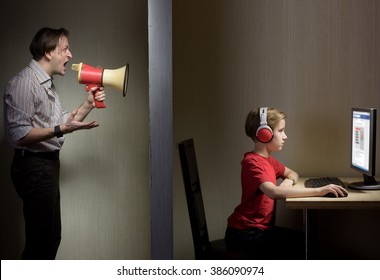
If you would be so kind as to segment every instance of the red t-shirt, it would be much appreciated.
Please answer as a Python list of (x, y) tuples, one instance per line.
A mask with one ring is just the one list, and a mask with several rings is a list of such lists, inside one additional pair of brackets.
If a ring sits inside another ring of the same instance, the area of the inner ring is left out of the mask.
[(228, 226), (238, 229), (248, 229), (254, 227), (265, 230), (272, 226), (272, 219), (275, 211), (274, 200), (265, 195), (259, 188), (260, 185), (265, 182), (271, 182), (275, 185), (278, 178), (283, 178), (285, 170), (285, 166), (272, 157), (267, 158), (252, 152), (244, 154), (244, 158), (241, 163), (242, 164), (241, 179), (242, 191), (241, 202), (235, 209), (232, 215), (228, 219)]

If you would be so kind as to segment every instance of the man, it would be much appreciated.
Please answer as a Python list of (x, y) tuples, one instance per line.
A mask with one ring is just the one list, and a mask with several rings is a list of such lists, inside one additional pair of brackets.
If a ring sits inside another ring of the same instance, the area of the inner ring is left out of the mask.
[(35, 35), (30, 45), (30, 51), (33, 57), (28, 66), (26, 67), (8, 82), (4, 96), (5, 132), (9, 142), (15, 151), (11, 169), (11, 176), (16, 190), (23, 202), (23, 210), (25, 222), (25, 246), (21, 259), (55, 259), (61, 238), (61, 224), (59, 178), (60, 165), (59, 152), (64, 142), (64, 134), (79, 130), (96, 128), (98, 124), (94, 121), (88, 122), (82, 122), (95, 106), (94, 98), (99, 101), (105, 101), (105, 94), (102, 88), (94, 97), (96, 87), (91, 89), (84, 102), (75, 110), (70, 113), (66, 112), (63, 108), (53, 83), (53, 75), (65, 75), (67, 62), (72, 58), (69, 46), (68, 37), (69, 32), (64, 29), (41, 28)]

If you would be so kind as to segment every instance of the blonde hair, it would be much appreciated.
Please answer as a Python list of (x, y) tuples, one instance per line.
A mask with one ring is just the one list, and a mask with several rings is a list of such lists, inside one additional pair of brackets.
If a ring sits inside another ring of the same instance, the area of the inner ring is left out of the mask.
[[(256, 132), (260, 125), (260, 108), (258, 108), (258, 109), (250, 111), (247, 116), (245, 124), (245, 132), (247, 136), (251, 138), (254, 142), (257, 142), (258, 140), (256, 136)], [(272, 130), (277, 126), (280, 121), (286, 118), (286, 114), (278, 109), (272, 108), (269, 107), (267, 111), (267, 124)]]

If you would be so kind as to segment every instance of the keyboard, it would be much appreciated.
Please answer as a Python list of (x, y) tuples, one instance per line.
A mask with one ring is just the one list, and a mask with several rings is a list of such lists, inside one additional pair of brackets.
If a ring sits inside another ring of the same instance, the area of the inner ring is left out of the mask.
[(326, 185), (331, 184), (339, 185), (345, 188), (347, 188), (346, 187), (343, 181), (337, 177), (319, 177), (315, 178), (310, 178), (305, 181), (305, 187), (310, 188), (318, 188)]
[[(305, 183), (304, 183), (306, 188), (317, 188), (322, 187), (326, 185), (333, 184), (341, 186), (344, 188), (346, 188), (346, 186), (344, 182), (340, 179), (337, 177), (317, 177), (315, 178), (310, 178), (305, 181)], [(329, 193), (324, 196), (330, 197), (336, 197), (331, 193)]]

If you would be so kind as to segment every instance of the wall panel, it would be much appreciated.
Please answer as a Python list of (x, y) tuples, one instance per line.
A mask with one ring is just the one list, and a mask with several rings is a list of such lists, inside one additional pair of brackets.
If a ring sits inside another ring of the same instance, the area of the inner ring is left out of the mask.
[[(97, 129), (79, 132), (67, 135), (61, 158), (61, 184), (63, 236), (57, 259), (150, 259), (149, 145), (148, 92), (147, 1), (127, 0), (119, 0), (107, 2), (97, 0), (54, 2), (42, 0), (22, 3), (6, 0), (1, 5), (0, 33), (2, 38), (0, 49), (3, 56), (3, 66), (0, 70), (0, 84), (3, 89), (8, 80), (29, 62), (30, 56), (28, 49), (31, 40), (37, 30), (43, 26), (64, 27), (70, 31), (69, 40), (74, 58), (70, 62), (65, 77), (55, 77), (56, 87), (67, 110), (72, 110), (82, 102), (86, 95), (83, 85), (79, 85), (76, 78), (77, 72), (71, 71), (71, 63), (84, 62), (88, 64), (112, 69), (121, 67), (129, 61), (130, 67), (130, 75), (127, 96), (123, 99), (122, 94), (112, 89), (107, 89), (106, 109), (94, 110), (87, 120), (95, 120), (101, 125)], [(0, 127), (1, 169), (0, 173), (2, 180), (0, 191), (1, 209), (1, 259), (19, 258), (23, 245), (23, 225), (21, 205), (10, 181), (9, 169), (12, 153), (4, 138), (3, 119), (1, 119)], [(1, 105), (0, 116), (3, 117), (3, 109)]]
[[(211, 238), (223, 238), (227, 217), (240, 200), (240, 162), (244, 152), (252, 149), (252, 144), (244, 133), (244, 123), (247, 112), (260, 106), (275, 106), (288, 114), (286, 131), (288, 139), (283, 151), (274, 155), (285, 164), (299, 172), (301, 176), (322, 176), (326, 175), (345, 176), (357, 175), (349, 168), (350, 146), (350, 109), (354, 106), (367, 106), (380, 108), (379, 86), (380, 56), (379, 16), (380, 8), (378, 1), (369, 0), (363, 1), (292, 0), (288, 1), (271, 0), (267, 1), (195, 1), (173, 2), (174, 108), (174, 143), (193, 136), (195, 140), (210, 234)], [(192, 258), (192, 244), (178, 156), (178, 151), (174, 150), (174, 226), (175, 258)], [(288, 211), (279, 203), (279, 224), (300, 227), (301, 217), (299, 211)], [(380, 175), (380, 164), (376, 169)], [(380, 146), (380, 136), (376, 142)]]

